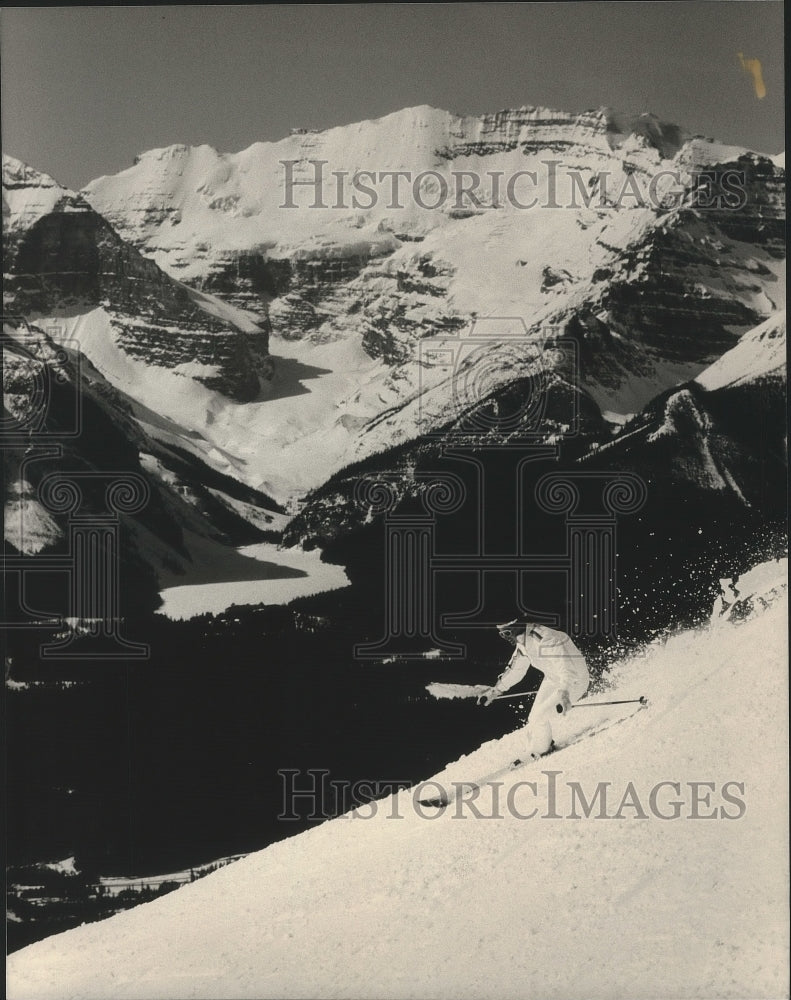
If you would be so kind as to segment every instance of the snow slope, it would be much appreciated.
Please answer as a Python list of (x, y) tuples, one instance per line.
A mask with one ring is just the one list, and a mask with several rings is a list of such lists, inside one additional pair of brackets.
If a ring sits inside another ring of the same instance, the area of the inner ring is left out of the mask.
[[(787, 988), (787, 565), (786, 561), (766, 564), (739, 579), (740, 593), (764, 595), (749, 618), (736, 625), (714, 617), (709, 628), (673, 635), (615, 666), (609, 696), (649, 696), (649, 709), (509, 776), (498, 797), (514, 806), (498, 819), (476, 818), (472, 803), (420, 814), (412, 791), (357, 811), (263, 850), (150, 904), (40, 942), (9, 957), (8, 980), (12, 1000), (57, 998), (312, 997), (599, 998), (777, 998)], [(514, 756), (523, 741), (519, 732), (484, 746), (439, 777), (471, 780)], [(590, 800), (600, 782), (610, 782), (606, 818), (572, 809), (569, 783), (577, 781)], [(566, 725), (583, 729), (598, 714), (617, 710), (591, 708), (570, 713)], [(557, 772), (556, 819), (547, 818), (549, 772)], [(474, 802), (483, 817), (491, 816), (493, 788)], [(679, 782), (680, 790), (662, 786), (652, 809), (650, 793), (661, 781)], [(702, 798), (696, 810), (691, 782), (713, 782), (714, 790), (698, 785)], [(660, 819), (656, 814), (672, 815), (672, 800), (681, 801), (679, 820)], [(727, 801), (726, 788), (745, 808)], [(536, 806), (539, 816), (519, 819)], [(534, 779), (535, 791), (517, 783)]]
[(709, 391), (771, 377), (786, 378), (786, 311), (782, 310), (743, 335), (737, 345), (723, 355), (713, 364), (697, 375), (695, 380)]
[[(120, 333), (111, 314), (101, 307), (77, 316), (36, 317), (36, 321), (68, 346), (76, 345), (109, 382), (129, 395), (140, 407), (137, 417), (146, 432), (166, 443), (175, 443), (198, 455), (210, 465), (283, 501), (322, 483), (341, 465), (351, 461), (356, 453), (355, 420), (367, 420), (381, 409), (381, 383), (388, 371), (382, 360), (372, 360), (358, 344), (347, 341), (318, 345), (272, 338), (271, 348), (277, 362), (271, 384), (260, 399), (243, 405), (197, 382), (185, 365), (173, 369), (150, 365), (123, 350), (119, 342)], [(389, 442), (385, 433), (369, 444), (379, 450)], [(371, 381), (371, 388), (365, 400), (358, 399)]]

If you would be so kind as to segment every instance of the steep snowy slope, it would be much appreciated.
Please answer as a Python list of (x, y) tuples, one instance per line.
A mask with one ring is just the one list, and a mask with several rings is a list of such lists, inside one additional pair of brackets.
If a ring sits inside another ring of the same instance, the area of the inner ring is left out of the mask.
[[(737, 582), (743, 595), (753, 594), (752, 612), (737, 624), (714, 616), (709, 628), (673, 635), (615, 666), (606, 697), (649, 696), (649, 708), (617, 724), (632, 707), (574, 710), (565, 723), (572, 732), (607, 717), (614, 725), (504, 779), (502, 787), (443, 811), (420, 808), (414, 802), (435, 787), (406, 791), (270, 847), (151, 904), (31, 945), (9, 959), (9, 994), (14, 1000), (56, 998), (365, 997), (560, 998), (777, 998), (787, 986), (787, 766), (786, 607), (787, 561), (760, 566)], [(518, 731), (473, 753), (438, 776), (438, 781), (472, 780), (522, 751)]]
[(778, 379), (785, 381), (786, 375), (786, 314), (784, 309), (743, 335), (738, 344), (696, 377), (695, 381), (710, 391), (727, 387)]

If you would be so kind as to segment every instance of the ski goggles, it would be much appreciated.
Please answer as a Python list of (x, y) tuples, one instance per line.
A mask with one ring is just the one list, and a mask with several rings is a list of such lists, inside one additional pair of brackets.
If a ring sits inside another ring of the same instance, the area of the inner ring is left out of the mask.
[(539, 627), (531, 622), (518, 622), (516, 620), (496, 627), (499, 634), (505, 639), (512, 642), (516, 642), (526, 633), (534, 636), (538, 639), (543, 639), (544, 635), (539, 631)]
[(523, 635), (527, 626), (523, 623), (514, 621), (496, 627), (501, 637), (510, 641), (515, 641)]

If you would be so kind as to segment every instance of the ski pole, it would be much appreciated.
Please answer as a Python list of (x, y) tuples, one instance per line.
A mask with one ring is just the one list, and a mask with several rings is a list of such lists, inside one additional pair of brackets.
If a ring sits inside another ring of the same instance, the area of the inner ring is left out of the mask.
[[(591, 707), (636, 703), (647, 704), (647, 700), (645, 696), (641, 696), (636, 699), (616, 700), (610, 701), (588, 702), (584, 701), (570, 706), (570, 708)], [(503, 700), (519, 698), (535, 697), (537, 693), (536, 691), (519, 694), (510, 694), (500, 695), (493, 700)]]
[(640, 696), (639, 698), (633, 699), (620, 700), (597, 702), (586, 702), (584, 701), (570, 706), (572, 709), (588, 707), (594, 707), (610, 705), (627, 704), (634, 703), (647, 704), (647, 700), (645, 696)]

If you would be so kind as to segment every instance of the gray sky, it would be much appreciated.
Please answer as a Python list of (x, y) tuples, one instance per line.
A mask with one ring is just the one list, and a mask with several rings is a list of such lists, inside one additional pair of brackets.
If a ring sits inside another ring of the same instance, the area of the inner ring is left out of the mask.
[[(698, 133), (770, 153), (783, 150), (783, 4), (777, 0), (684, 0), (680, 2), (270, 6), (4, 8), (1, 22), (3, 149), (75, 189), (98, 175), (123, 169), (143, 150), (177, 142), (210, 144), (222, 151), (238, 151), (255, 141), (281, 138), (292, 126), (327, 127), (380, 116), (409, 105), (427, 104), (461, 113), (478, 113), (529, 104), (579, 111), (605, 104), (626, 111), (649, 111)], [(761, 60), (767, 96), (759, 101), (737, 53)]]

